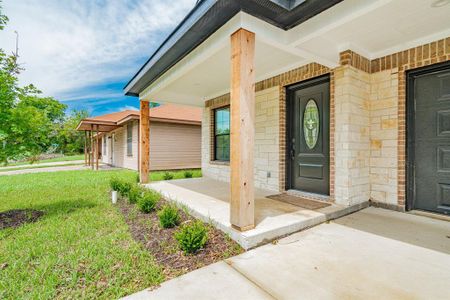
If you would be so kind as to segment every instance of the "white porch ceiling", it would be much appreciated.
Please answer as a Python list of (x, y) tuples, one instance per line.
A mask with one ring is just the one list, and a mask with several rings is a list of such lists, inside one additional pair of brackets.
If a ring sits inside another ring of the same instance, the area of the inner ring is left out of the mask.
[[(311, 19), (288, 31), (278, 28), (244, 13), (240, 13), (179, 62), (140, 94), (140, 98), (153, 101), (203, 106), (205, 100), (228, 92), (230, 83), (230, 35), (240, 27), (255, 32), (256, 36), (255, 67), (256, 80), (258, 81), (311, 62), (317, 62), (332, 68), (338, 65), (340, 51), (351, 49), (371, 59), (450, 36), (450, 0), (345, 0)], [(434, 7), (434, 3), (442, 6)]]

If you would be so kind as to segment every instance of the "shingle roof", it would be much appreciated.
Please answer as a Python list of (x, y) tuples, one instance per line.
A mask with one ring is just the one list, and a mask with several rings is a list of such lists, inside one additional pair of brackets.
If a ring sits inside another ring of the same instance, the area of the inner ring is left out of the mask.
[[(186, 123), (201, 124), (202, 112), (201, 108), (192, 107), (169, 104), (165, 104), (150, 109), (150, 120), (163, 122)], [(106, 129), (103, 131), (109, 131), (116, 128), (126, 121), (139, 119), (140, 113), (138, 110), (126, 110), (118, 112), (82, 119), (76, 130), (89, 130), (91, 124), (101, 125)]]

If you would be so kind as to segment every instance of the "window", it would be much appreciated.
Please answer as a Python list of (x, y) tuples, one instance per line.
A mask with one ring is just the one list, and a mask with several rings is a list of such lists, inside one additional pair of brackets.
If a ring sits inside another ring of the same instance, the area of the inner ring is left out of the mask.
[(105, 135), (103, 135), (103, 155), (107, 155), (107, 136)]
[(127, 127), (127, 156), (132, 156), (132, 142), (133, 128), (133, 124), (128, 124)]
[(230, 107), (225, 107), (223, 108), (219, 108), (214, 111), (214, 159), (220, 161), (230, 161)]

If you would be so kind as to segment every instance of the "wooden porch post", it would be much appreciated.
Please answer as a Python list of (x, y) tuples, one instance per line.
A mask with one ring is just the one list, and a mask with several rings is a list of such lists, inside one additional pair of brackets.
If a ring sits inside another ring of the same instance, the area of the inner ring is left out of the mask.
[(87, 131), (84, 131), (84, 156), (85, 166), (89, 165), (88, 164), (87, 153)]
[(255, 113), (255, 83), (254, 66), (255, 34), (244, 29), (240, 29), (231, 35), (231, 83), (230, 100), (231, 122), (230, 153), (231, 185), (230, 218), (230, 222), (234, 228), (243, 231), (254, 228), (254, 161), (253, 163), (254, 149)]
[(94, 154), (95, 152), (94, 133), (93, 135), (94, 131), (93, 130), (93, 125), (91, 125), (91, 169), (94, 170), (95, 158)]
[(99, 125), (96, 125), (96, 133), (95, 150), (95, 158), (96, 164), (95, 169), (98, 170), (99, 168)]
[(87, 138), (87, 146), (88, 162), (88, 166), (91, 166), (91, 131), (86, 132), (88, 133)]
[(150, 133), (149, 129), (150, 123), (149, 125), (150, 120), (149, 116), (150, 112), (149, 106), (149, 102), (141, 100), (140, 103), (140, 119), (139, 128), (140, 140), (139, 138), (140, 146), (140, 159), (139, 163), (140, 183), (148, 183), (149, 181), (150, 152)]

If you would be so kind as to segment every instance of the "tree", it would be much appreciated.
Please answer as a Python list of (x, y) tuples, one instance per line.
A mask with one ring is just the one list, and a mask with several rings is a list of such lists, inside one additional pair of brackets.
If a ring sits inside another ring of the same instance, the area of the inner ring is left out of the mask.
[[(0, 163), (6, 163), (11, 159), (15, 159), (29, 157), (34, 158), (39, 154), (49, 149), (52, 145), (57, 143), (58, 135), (58, 131), (60, 124), (64, 121), (65, 105), (51, 97), (42, 97), (40, 91), (32, 85), (24, 87), (19, 87), (17, 75), (23, 70), (18, 63), (18, 52), (8, 55), (0, 48)], [(0, 2), (0, 30), (2, 30), (6, 24), (8, 19), (2, 12), (1, 1)]]
[(75, 130), (81, 120), (90, 116), (86, 110), (73, 110), (65, 119), (59, 131), (58, 144), (58, 150), (66, 154), (78, 154), (83, 152), (84, 148), (84, 132)]

